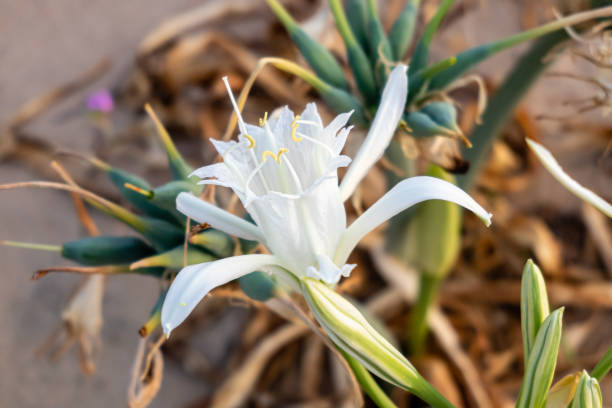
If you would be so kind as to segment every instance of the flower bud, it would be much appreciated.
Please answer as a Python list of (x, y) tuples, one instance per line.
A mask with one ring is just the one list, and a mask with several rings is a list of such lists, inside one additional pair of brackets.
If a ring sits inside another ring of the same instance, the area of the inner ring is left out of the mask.
[(583, 371), (579, 381), (573, 401), (572, 408), (602, 408), (602, 396), (600, 386), (597, 380), (589, 375), (586, 371)]
[(394, 346), (378, 333), (353, 304), (322, 282), (309, 278), (302, 278), (301, 283), (302, 293), (315, 316), (330, 338), (339, 348), (356, 359), (370, 371), (386, 381), (413, 393), (435, 407), (452, 407), (452, 405), (429, 384), (423, 378), (414, 367)]

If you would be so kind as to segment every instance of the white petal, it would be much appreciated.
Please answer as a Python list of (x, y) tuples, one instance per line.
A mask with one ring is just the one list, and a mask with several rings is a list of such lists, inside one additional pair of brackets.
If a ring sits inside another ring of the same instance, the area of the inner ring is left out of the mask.
[(230, 213), (200, 199), (189, 193), (182, 192), (177, 197), (176, 203), (178, 211), (200, 223), (208, 223), (213, 227), (237, 237), (261, 242), (265, 244), (265, 239), (257, 226)]
[(161, 321), (164, 332), (168, 337), (173, 329), (180, 325), (208, 292), (216, 287), (266, 266), (277, 264), (277, 259), (272, 255), (255, 254), (231, 257), (216, 261), (188, 266), (181, 270), (171, 285), (164, 301), (161, 314)]
[(350, 273), (356, 266), (356, 264), (345, 264), (340, 268), (336, 265), (333, 262), (327, 255), (318, 255), (317, 257), (318, 269), (313, 266), (309, 266), (306, 271), (306, 276), (312, 278), (323, 281), (325, 283), (334, 285), (338, 283), (341, 277), (348, 277)]
[(455, 185), (437, 178), (426, 176), (407, 178), (399, 183), (382, 197), (356, 220), (350, 226), (344, 233), (336, 250), (334, 260), (336, 264), (343, 264), (359, 241), (368, 233), (384, 222), (400, 212), (420, 202), (433, 199), (446, 200), (462, 206), (472, 211), (488, 225), (490, 225), (491, 214), (487, 213), (481, 206), (466, 193)]
[(547, 170), (552, 174), (554, 178), (572, 193), (595, 207), (609, 217), (612, 217), (612, 205), (597, 195), (592, 191), (586, 188), (581, 185), (564, 171), (551, 153), (543, 146), (529, 139), (526, 139), (527, 143)]
[(359, 183), (365, 176), (371, 167), (380, 159), (391, 140), (404, 112), (408, 89), (408, 82), (406, 73), (407, 67), (403, 65), (397, 65), (390, 74), (384, 89), (378, 109), (369, 131), (362, 145), (342, 181), (340, 188), (343, 201), (350, 197)]

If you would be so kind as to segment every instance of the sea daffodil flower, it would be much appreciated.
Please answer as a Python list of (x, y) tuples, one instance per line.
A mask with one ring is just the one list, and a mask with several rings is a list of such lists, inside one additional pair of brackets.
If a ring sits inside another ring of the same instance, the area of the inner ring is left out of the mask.
[[(324, 126), (314, 103), (309, 104), (301, 115), (296, 116), (286, 107), (271, 118), (264, 117), (257, 126), (244, 123), (228, 85), (228, 90), (237, 115), (240, 134), (237, 141), (224, 142), (211, 140), (224, 161), (197, 169), (193, 174), (202, 178), (201, 184), (215, 184), (232, 188), (255, 223), (253, 224), (187, 193), (181, 193), (177, 198), (177, 209), (194, 220), (241, 238), (260, 241), (272, 254), (242, 255), (186, 267), (179, 273), (169, 289), (162, 311), (162, 326), (167, 335), (184, 320), (205, 295), (214, 288), (257, 270), (269, 271), (283, 280), (290, 276), (300, 291), (299, 281), (310, 277), (334, 286), (342, 276), (348, 276), (355, 265), (347, 264), (348, 257), (361, 238), (396, 214), (417, 203), (433, 199), (452, 201), (472, 211), (489, 225), (491, 216), (465, 192), (452, 184), (433, 177), (414, 177), (401, 181), (366, 211), (347, 228), (344, 201), (351, 196), (358, 184), (387, 148), (403, 113), (407, 95), (406, 65), (398, 65), (390, 74), (369, 132), (353, 161), (341, 153), (350, 129), (345, 126), (352, 112), (338, 115), (330, 124)], [(338, 181), (337, 168), (350, 165), (340, 185)]]

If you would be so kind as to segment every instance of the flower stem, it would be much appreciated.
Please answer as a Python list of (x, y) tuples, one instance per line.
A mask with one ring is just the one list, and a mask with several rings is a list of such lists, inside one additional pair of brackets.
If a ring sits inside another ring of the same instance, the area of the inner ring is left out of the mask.
[(385, 408), (396, 408), (396, 406), (371, 375), (362, 364), (338, 347), (339, 352), (343, 355), (360, 385), (367, 394), (378, 407)]
[(437, 296), (440, 280), (438, 277), (422, 272), (421, 272), (419, 289), (417, 301), (412, 313), (409, 336), (411, 354), (417, 356), (423, 353), (428, 331), (427, 321), (429, 312)]

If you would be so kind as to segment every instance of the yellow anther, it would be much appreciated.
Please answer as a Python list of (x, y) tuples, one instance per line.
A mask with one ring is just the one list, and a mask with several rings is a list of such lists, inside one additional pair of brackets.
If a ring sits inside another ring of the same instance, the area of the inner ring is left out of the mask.
[(265, 162), (268, 156), (269, 156), (279, 164), (281, 163), (280, 161), (282, 153), (287, 153), (289, 150), (286, 148), (281, 148), (278, 153), (278, 154), (275, 155), (272, 151), (267, 150), (262, 153), (262, 161)]
[(186, 303), (185, 302), (181, 302), (178, 304), (182, 307), (185, 307), (186, 305)]
[(291, 124), (291, 137), (294, 142), (299, 142), (303, 140), (303, 137), (298, 137), (296, 134), (297, 128), (298, 130), (299, 125), (297, 122), (300, 118), (301, 117), (297, 114)]
[(276, 159), (279, 165), (280, 163), (281, 165), (281, 156), (283, 153), (287, 153), (289, 150), (286, 148), (281, 148), (278, 153)]
[(268, 150), (267, 150), (262, 153), (262, 161), (265, 162), (267, 157), (267, 156), (271, 156), (274, 160), (278, 160), (276, 159), (276, 155), (272, 152)]
[(259, 123), (260, 127), (263, 127), (267, 122), (267, 120), (268, 112), (265, 112), (264, 115), (264, 117), (259, 119)]
[(249, 135), (245, 133), (242, 135), (249, 141), (250, 145), (247, 147), (250, 149), (254, 147), (255, 146), (255, 142), (254, 138)]

